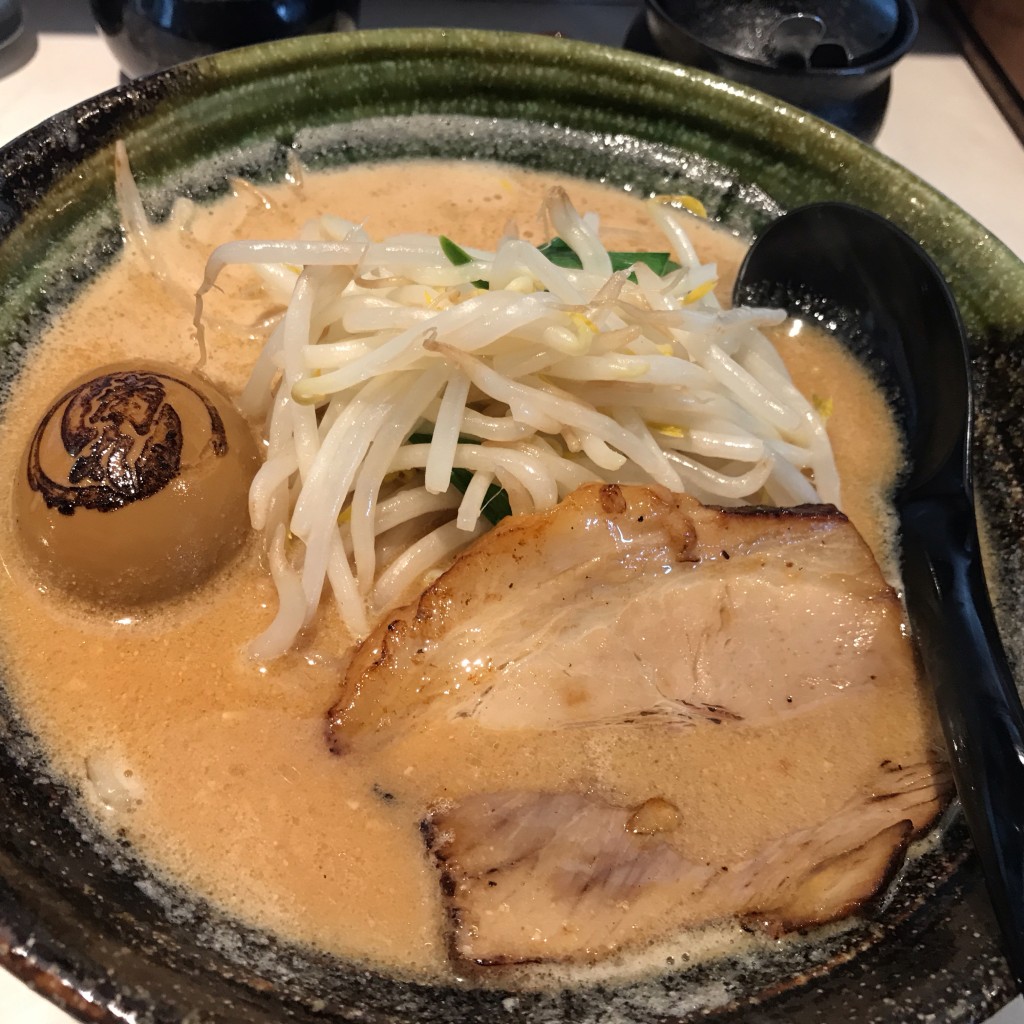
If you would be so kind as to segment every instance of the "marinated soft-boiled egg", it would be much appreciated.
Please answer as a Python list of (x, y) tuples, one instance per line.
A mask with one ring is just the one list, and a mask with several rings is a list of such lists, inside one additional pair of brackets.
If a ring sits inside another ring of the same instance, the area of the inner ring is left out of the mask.
[(248, 489), (259, 462), (256, 445), (245, 421), (229, 400), (203, 379), (172, 366), (149, 362), (107, 365), (72, 383), (44, 414), (35, 429), (15, 484), (14, 507), (18, 531), (27, 555), (43, 581), (85, 600), (119, 608), (171, 598), (187, 592), (229, 561), (249, 534)]

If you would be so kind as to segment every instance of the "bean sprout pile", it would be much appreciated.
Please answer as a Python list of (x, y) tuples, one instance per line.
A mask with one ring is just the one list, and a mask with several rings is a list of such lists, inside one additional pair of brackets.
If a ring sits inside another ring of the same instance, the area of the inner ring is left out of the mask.
[[(374, 242), (359, 225), (327, 214), (308, 224), (295, 241), (232, 241), (214, 250), (194, 303), (197, 334), (204, 359), (203, 300), (226, 265), (250, 264), (270, 299), (287, 308), (265, 341), (239, 403), (244, 414), (266, 420), (266, 458), (249, 491), (252, 526), (263, 534), (279, 602), (275, 619), (248, 649), (253, 659), (268, 660), (287, 652), (316, 617), (326, 588), (353, 639), (363, 638), (378, 618), (503, 515), (547, 510), (588, 482), (654, 483), (717, 505), (839, 503), (839, 483), (822, 416), (793, 384), (779, 355), (760, 329), (782, 323), (782, 311), (753, 308), (723, 309), (713, 293), (717, 268), (700, 261), (685, 227), (692, 214), (664, 201), (650, 200), (649, 209), (677, 266), (660, 275), (643, 261), (617, 271), (599, 237), (597, 216), (577, 213), (562, 189), (548, 195), (545, 212), (553, 234), (573, 253), (578, 267), (559, 265), (510, 230), (493, 251), (463, 249), (435, 236), (404, 234)], [(121, 178), (122, 207), (136, 203), (124, 220), (139, 219), (138, 193)]]

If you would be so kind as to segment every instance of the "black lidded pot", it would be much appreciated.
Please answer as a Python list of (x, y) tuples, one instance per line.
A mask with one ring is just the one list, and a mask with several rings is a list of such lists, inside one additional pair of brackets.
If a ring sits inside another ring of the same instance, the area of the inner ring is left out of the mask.
[(89, 0), (98, 27), (127, 76), (140, 77), (177, 63), (219, 51), (297, 35), (353, 29), (359, 14), (359, 0)]
[(917, 35), (918, 17), (912, 0), (646, 0), (646, 27), (656, 50), (669, 59), (699, 67), (758, 89), (811, 112), (870, 142), (878, 134), (890, 92), (892, 66), (910, 49)]

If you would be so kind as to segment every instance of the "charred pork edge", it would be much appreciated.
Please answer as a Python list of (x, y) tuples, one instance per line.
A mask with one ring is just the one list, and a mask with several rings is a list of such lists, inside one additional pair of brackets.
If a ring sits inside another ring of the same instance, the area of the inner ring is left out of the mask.
[(881, 902), (905, 863), (907, 851), (914, 833), (911, 819), (902, 819), (883, 828), (860, 844), (832, 857), (818, 865), (819, 869), (855, 853), (884, 834), (899, 829), (902, 834), (879, 873), (877, 881), (865, 896), (848, 901), (829, 916), (811, 921), (789, 919), (775, 911), (761, 912), (754, 911), (741, 916), (738, 921), (745, 930), (765, 934), (774, 939), (793, 933), (802, 934), (812, 928), (816, 928), (848, 918), (857, 911), (871, 908)]

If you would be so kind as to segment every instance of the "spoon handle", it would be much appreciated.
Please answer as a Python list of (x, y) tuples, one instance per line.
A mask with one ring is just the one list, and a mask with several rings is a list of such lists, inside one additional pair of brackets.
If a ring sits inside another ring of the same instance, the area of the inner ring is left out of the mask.
[(901, 510), (904, 551), (904, 579), (909, 613), (926, 673), (933, 685), (951, 756), (954, 779), (981, 862), (1004, 943), (1004, 952), (1019, 990), (1024, 990), (1024, 711), (998, 635), (984, 577), (974, 513), (967, 495), (911, 502)]

